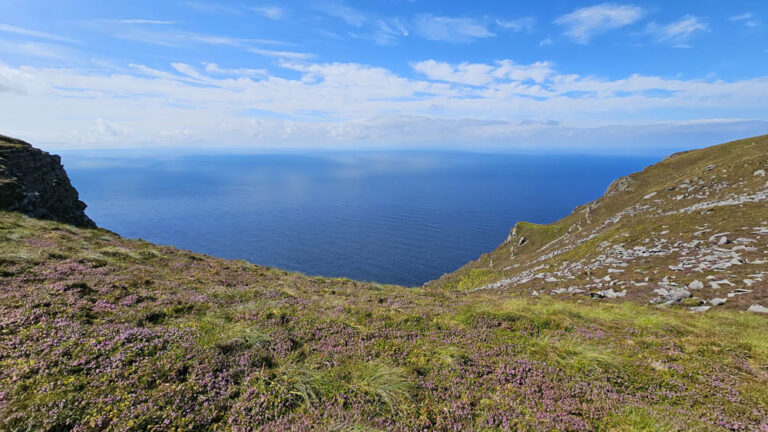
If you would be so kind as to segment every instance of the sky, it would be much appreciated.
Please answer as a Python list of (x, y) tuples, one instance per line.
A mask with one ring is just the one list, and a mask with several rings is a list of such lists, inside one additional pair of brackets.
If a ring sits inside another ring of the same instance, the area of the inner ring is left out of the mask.
[(660, 154), (768, 132), (768, 2), (735, 0), (601, 2), (589, 1), (310, 0), (306, 1), (210, 0), (135, 0), (128, 2), (93, 0), (0, 0), (0, 133), (22, 138), (48, 149), (170, 148), (240, 149), (458, 149), (542, 153)]

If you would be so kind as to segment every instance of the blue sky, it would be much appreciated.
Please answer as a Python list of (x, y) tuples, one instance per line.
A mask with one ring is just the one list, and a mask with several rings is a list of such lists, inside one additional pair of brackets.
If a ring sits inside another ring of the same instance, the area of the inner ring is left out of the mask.
[(534, 2), (389, 0), (280, 2), (187, 0), (112, 2), (89, 0), (6, 0), (0, 3), (0, 133), (16, 135), (50, 148), (198, 147), (270, 149), (283, 148), (459, 148), (500, 151), (618, 153), (659, 153), (768, 132), (768, 1), (593, 2), (569, 1)]

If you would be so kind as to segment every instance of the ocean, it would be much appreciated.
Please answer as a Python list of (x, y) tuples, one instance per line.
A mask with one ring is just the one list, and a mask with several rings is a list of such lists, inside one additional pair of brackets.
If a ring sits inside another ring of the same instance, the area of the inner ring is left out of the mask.
[(460, 152), (339, 152), (292, 154), (160, 154), (149, 157), (120, 152), (63, 151), (63, 163), (82, 200), (88, 204), (87, 214), (100, 226), (130, 238), (137, 238), (225, 258), (239, 259), (309, 274), (417, 286), (451, 271), (500, 245), (517, 220), (548, 224), (569, 214), (575, 207), (599, 197), (612, 180), (656, 162), (650, 157), (558, 156), (491, 154)]

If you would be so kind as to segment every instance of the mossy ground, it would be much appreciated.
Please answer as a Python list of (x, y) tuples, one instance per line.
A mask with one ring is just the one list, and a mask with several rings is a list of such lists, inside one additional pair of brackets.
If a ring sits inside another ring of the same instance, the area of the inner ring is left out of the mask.
[(30, 219), (13, 213), (0, 213), (0, 430), (400, 430), (613, 430), (617, 431), (758, 430), (768, 429), (768, 327), (764, 316), (722, 309), (703, 315), (630, 303), (581, 303), (577, 300), (529, 299), (502, 292), (465, 293), (433, 287), (415, 289), (299, 275), (237, 261), (229, 261), (119, 237), (107, 231), (83, 229)]

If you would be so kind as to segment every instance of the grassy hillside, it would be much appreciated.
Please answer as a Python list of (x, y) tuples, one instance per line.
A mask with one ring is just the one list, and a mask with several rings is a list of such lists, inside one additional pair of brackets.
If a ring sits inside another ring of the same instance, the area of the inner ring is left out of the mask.
[(125, 240), (104, 230), (82, 229), (0, 212), (0, 429), (5, 430), (490, 430), (764, 430), (768, 424), (768, 327), (762, 315), (724, 310), (703, 315), (631, 304), (583, 304), (546, 299), (531, 300), (496, 292), (461, 293), (435, 289), (414, 289), (304, 276), (235, 261), (227, 261), (139, 241)]
[(767, 135), (677, 154), (640, 172), (617, 180), (600, 199), (579, 207), (568, 217), (549, 225), (540, 225), (523, 222), (517, 224), (506, 241), (494, 251), (431, 284), (431, 286), (455, 290), (495, 290), (527, 296), (549, 296), (593, 300), (632, 300), (642, 303), (669, 303), (677, 291), (682, 298), (669, 305), (693, 308), (699, 312), (711, 307), (745, 310), (754, 305), (768, 306), (768, 139)]
[[(598, 430), (611, 431), (767, 430), (768, 421), (768, 314), (743, 312), (747, 305), (765, 301), (764, 263), (768, 213), (761, 193), (768, 179), (755, 174), (766, 162), (768, 140), (764, 137), (679, 155), (613, 185), (607, 196), (553, 225), (518, 224), (509, 240), (496, 251), (429, 286), (417, 289), (307, 276), (123, 238), (105, 230), (81, 228), (0, 211), (0, 430), (19, 431), (109, 430), (414, 431)], [(676, 290), (694, 279), (706, 285), (664, 308), (648, 304), (652, 289)], [(728, 301), (701, 314), (689, 310), (716, 293)], [(593, 298), (587, 293), (609, 288), (625, 295), (617, 298)], [(586, 287), (583, 293), (550, 293), (564, 286)], [(674, 270), (687, 256), (698, 257), (691, 267)], [(728, 204), (737, 196), (758, 196), (751, 202)], [(708, 283), (726, 279), (734, 284), (713, 288)], [(751, 292), (726, 296), (747, 284)], [(712, 202), (689, 212), (683, 208)]]

